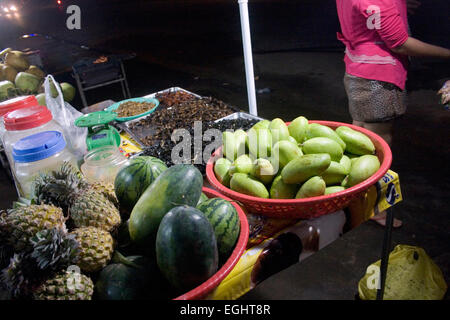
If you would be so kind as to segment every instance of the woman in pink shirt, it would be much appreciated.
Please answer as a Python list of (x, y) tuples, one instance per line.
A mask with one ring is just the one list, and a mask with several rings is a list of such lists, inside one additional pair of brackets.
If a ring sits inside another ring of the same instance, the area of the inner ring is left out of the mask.
[[(354, 124), (375, 132), (385, 139), (387, 143), (391, 145), (394, 120), (406, 112), (406, 97), (405, 84), (407, 76), (408, 56), (422, 56), (446, 58), (450, 58), (450, 50), (425, 43), (413, 38), (408, 35), (407, 10), (416, 7), (421, 4), (416, 0), (336, 0), (337, 8), (341, 29), (338, 37), (346, 46), (344, 59), (346, 67), (344, 83), (349, 102), (349, 110)], [(400, 225), (398, 220), (395, 225)]]
[[(390, 144), (392, 139), (392, 132), (393, 120), (406, 112), (405, 96), (406, 98), (405, 85), (407, 74), (408, 56), (422, 56), (450, 58), (450, 50), (425, 43), (413, 38), (408, 35), (407, 10), (407, 0), (336, 0), (337, 8), (341, 29), (337, 36), (346, 46), (344, 61), (346, 66), (346, 73), (344, 77), (344, 82), (349, 102), (349, 108), (354, 124), (364, 127), (379, 134)], [(410, 0), (411, 5), (418, 4), (416, 0)]]

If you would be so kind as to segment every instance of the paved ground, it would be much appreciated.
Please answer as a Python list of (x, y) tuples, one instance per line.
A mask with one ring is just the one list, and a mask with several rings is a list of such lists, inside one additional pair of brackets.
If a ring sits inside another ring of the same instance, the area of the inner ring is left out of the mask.
[[(237, 6), (232, 8), (219, 0), (217, 6), (199, 10), (200, 4), (190, 6), (183, 11), (173, 3), (171, 9), (185, 12), (185, 18), (172, 19), (170, 15), (142, 21), (134, 21), (128, 11), (112, 20), (100, 15), (99, 20), (111, 27), (111, 32), (105, 35), (101, 29), (92, 27), (92, 34), (103, 35), (89, 39), (83, 34), (73, 36), (76, 41), (89, 40), (89, 44), (118, 52), (135, 51), (138, 57), (125, 63), (132, 95), (140, 96), (173, 86), (178, 86), (203, 95), (210, 95), (246, 110), (247, 100)], [(394, 157), (392, 169), (399, 173), (404, 201), (395, 207), (395, 214), (404, 221), (404, 226), (393, 233), (393, 244), (410, 244), (423, 247), (439, 266), (450, 284), (450, 225), (448, 217), (450, 141), (450, 112), (439, 105), (436, 93), (443, 81), (450, 77), (449, 63), (421, 60), (415, 61), (409, 76), (408, 112), (397, 124), (392, 150)], [(267, 118), (280, 117), (288, 121), (301, 114), (308, 118), (350, 122), (342, 79), (344, 68), (341, 49), (302, 52), (296, 49), (303, 47), (300, 42), (311, 44), (314, 30), (305, 33), (300, 29), (283, 29), (295, 23), (297, 15), (288, 15), (289, 8), (307, 20), (309, 13), (314, 19), (315, 10), (306, 3), (303, 8), (296, 1), (287, 1), (285, 11), (270, 6), (269, 1), (260, 1), (255, 12), (257, 24), (254, 40), (256, 89), (270, 88), (270, 93), (260, 94), (257, 99), (260, 116)], [(367, 266), (379, 258), (384, 228), (368, 222), (348, 233), (341, 239), (306, 260), (267, 280), (245, 298), (258, 299), (353, 299), (357, 289), (356, 284), (363, 275)], [(0, 208), (7, 208), (14, 198), (14, 190), (4, 173), (0, 171)], [(116, 87), (109, 87), (87, 95), (90, 104), (111, 98), (117, 100), (121, 98)], [(132, 22), (134, 32), (126, 32), (113, 26), (125, 18)], [(60, 74), (58, 80), (71, 79), (67, 74)], [(308, 34), (299, 41), (294, 40), (297, 34)], [(331, 43), (333, 38), (329, 33), (323, 43)], [(188, 24), (201, 17), (205, 23)], [(155, 12), (144, 6), (149, 18)], [(154, 27), (146, 31), (144, 26), (147, 22)], [(79, 98), (73, 104), (81, 107)], [(121, 10), (119, 4), (114, 10)]]

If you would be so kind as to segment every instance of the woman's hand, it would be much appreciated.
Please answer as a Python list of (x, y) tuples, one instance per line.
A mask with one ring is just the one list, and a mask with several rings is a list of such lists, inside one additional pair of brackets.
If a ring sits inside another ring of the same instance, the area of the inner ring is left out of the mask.
[(438, 92), (438, 94), (441, 94), (441, 104), (445, 105), (449, 103), (450, 101), (450, 80), (447, 80), (444, 85)]
[(416, 0), (407, 0), (407, 9), (408, 13), (412, 15), (415, 14), (416, 9), (420, 7), (421, 3), (420, 1)]

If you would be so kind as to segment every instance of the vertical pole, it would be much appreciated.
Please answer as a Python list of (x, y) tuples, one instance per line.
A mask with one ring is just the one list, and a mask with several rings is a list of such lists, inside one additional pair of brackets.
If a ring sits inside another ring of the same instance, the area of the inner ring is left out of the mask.
[(376, 300), (383, 300), (385, 285), (387, 273), (389, 259), (389, 255), (391, 246), (391, 238), (393, 226), (394, 214), (392, 206), (391, 208), (387, 209), (386, 223), (385, 230), (380, 266), (380, 287), (377, 291), (377, 295)]
[(241, 24), (245, 66), (247, 90), (249, 107), (249, 113), (253, 115), (257, 116), (257, 109), (256, 98), (255, 85), (253, 65), (251, 40), (248, 10), (248, 0), (238, 0), (240, 11)]

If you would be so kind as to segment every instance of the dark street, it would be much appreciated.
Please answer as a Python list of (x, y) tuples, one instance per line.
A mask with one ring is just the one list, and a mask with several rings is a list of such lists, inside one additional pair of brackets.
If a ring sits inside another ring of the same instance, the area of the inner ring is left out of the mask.
[[(94, 57), (103, 54), (136, 54), (135, 58), (124, 61), (132, 97), (140, 97), (166, 88), (178, 86), (201, 95), (215, 97), (247, 112), (248, 106), (238, 1), (214, 0), (162, 1), (77, 0), (65, 1), (59, 9), (55, 1), (27, 2), (20, 17), (15, 19), (0, 16), (0, 48), (12, 47), (21, 50), (28, 48), (40, 51), (45, 70), (55, 75), (56, 80), (75, 83), (70, 73), (72, 64), (82, 57)], [(338, 22), (334, 0), (256, 0), (249, 3), (250, 25), (252, 33), (253, 55), (257, 89), (269, 89), (257, 95), (258, 115), (267, 119), (279, 117), (287, 122), (301, 115), (311, 120), (327, 120), (351, 123), (343, 81), (345, 66), (343, 61), (344, 47), (336, 38)], [(392, 245), (405, 244), (422, 247), (443, 271), (446, 281), (450, 284), (450, 211), (448, 205), (450, 185), (450, 111), (440, 105), (437, 92), (446, 80), (450, 80), (450, 61), (413, 58), (407, 80), (408, 111), (396, 124), (392, 148), (393, 156), (392, 170), (399, 174), (404, 201), (394, 207), (396, 217), (403, 221), (403, 227), (393, 230)], [(380, 258), (384, 228), (369, 220), (306, 260), (270, 278), (246, 295), (242, 299), (355, 299), (358, 281), (365, 275), (367, 266)], [(450, 2), (446, 0), (424, 1), (416, 14), (410, 17), (411, 34), (419, 39), (450, 48)], [(88, 92), (87, 98), (90, 105), (108, 99), (118, 101), (122, 99), (118, 84)], [(2, 169), (0, 176), (1, 209), (7, 209), (16, 198), (14, 186)], [(65, 7), (75, 3), (81, 7), (81, 30), (67, 30)], [(79, 109), (83, 108), (78, 94), (72, 105)], [(20, 38), (26, 34), (37, 34), (32, 37)]]

